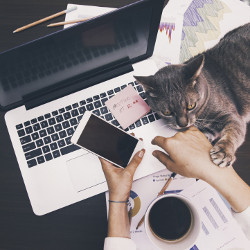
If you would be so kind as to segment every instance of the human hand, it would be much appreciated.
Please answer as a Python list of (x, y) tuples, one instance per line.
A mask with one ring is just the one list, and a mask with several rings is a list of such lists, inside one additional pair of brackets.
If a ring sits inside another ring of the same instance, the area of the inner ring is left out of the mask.
[(196, 178), (205, 180), (209, 176), (211, 176), (213, 171), (216, 171), (217, 166), (213, 164), (211, 160), (210, 153), (212, 146), (203, 133), (194, 127), (190, 127), (189, 129), (183, 132), (176, 133), (173, 137), (169, 138), (165, 138), (160, 136), (156, 136), (151, 143), (160, 147), (166, 151), (169, 155), (164, 152), (157, 150), (154, 151), (153, 154), (156, 158), (166, 166), (170, 171), (175, 172), (183, 176)]
[(133, 178), (134, 174), (144, 155), (145, 151), (143, 148), (142, 150), (136, 153), (126, 168), (123, 169), (115, 166), (111, 163), (101, 158), (99, 158), (101, 162), (104, 173), (106, 178), (109, 190), (109, 198), (110, 200), (119, 201), (125, 201), (129, 198), (130, 192), (132, 186)]

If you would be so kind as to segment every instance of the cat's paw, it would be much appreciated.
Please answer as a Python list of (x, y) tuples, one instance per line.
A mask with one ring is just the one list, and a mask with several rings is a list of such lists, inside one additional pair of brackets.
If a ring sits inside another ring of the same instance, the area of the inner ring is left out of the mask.
[(220, 143), (220, 141), (218, 141), (210, 151), (210, 155), (213, 162), (220, 167), (228, 167), (235, 161), (235, 157), (234, 152), (231, 148), (227, 143)]

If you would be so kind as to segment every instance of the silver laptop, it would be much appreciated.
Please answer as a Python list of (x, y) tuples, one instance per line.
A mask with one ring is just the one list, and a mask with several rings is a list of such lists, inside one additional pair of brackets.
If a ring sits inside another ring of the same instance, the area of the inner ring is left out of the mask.
[[(42, 215), (103, 192), (107, 190), (107, 185), (98, 158), (71, 143), (71, 137), (85, 111), (91, 111), (119, 127), (119, 123), (114, 118), (105, 105), (106, 101), (128, 85), (132, 85), (146, 101), (144, 89), (134, 80), (133, 75), (146, 75), (155, 73), (157, 69), (155, 65), (149, 58), (152, 54), (160, 20), (164, 0), (143, 0), (98, 17), (64, 30), (31, 42), (0, 54), (0, 100), (1, 110), (6, 111), (5, 119), (16, 156), (34, 213), (38, 215)], [(155, 161), (150, 154), (151, 147), (150, 142), (155, 135), (160, 133), (169, 135), (173, 132), (164, 128), (162, 120), (155, 113), (151, 112), (127, 129), (135, 132), (138, 137), (143, 137), (147, 153), (142, 163), (135, 174), (135, 180), (165, 168)]]

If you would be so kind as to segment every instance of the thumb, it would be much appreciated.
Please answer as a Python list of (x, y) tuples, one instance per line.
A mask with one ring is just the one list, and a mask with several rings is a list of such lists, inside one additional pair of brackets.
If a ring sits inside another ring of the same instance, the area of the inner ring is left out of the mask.
[(145, 153), (145, 149), (142, 149), (142, 150), (136, 153), (126, 168), (126, 172), (127, 171), (133, 176), (136, 170), (136, 169), (139, 165), (140, 164)]

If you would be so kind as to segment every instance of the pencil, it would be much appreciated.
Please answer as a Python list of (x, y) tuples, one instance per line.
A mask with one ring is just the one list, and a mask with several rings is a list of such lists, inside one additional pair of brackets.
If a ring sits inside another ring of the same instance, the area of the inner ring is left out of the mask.
[(17, 29), (12, 32), (15, 33), (22, 31), (26, 29), (34, 26), (46, 21), (54, 18), (59, 16), (70, 12), (77, 9), (76, 5), (75, 7), (74, 5), (73, 7), (66, 10), (64, 10), (55, 14), (52, 15), (39, 20), (24, 26)]
[[(165, 184), (161, 190), (158, 194), (157, 197), (159, 197), (159, 196), (164, 194), (165, 191), (170, 184), (172, 180), (173, 180), (176, 175), (177, 174), (173, 172), (170, 176), (170, 177)], [(139, 222), (136, 228), (136, 230), (143, 224), (145, 217), (145, 215), (144, 215)]]
[(47, 27), (52, 27), (64, 25), (69, 24), (81, 22), (85, 21), (91, 18), (83, 18), (85, 19), (81, 19), (68, 21), (55, 23), (50, 23), (52, 24), (47, 25)]

